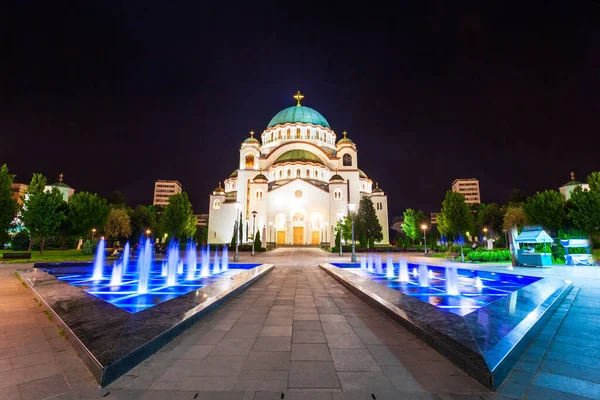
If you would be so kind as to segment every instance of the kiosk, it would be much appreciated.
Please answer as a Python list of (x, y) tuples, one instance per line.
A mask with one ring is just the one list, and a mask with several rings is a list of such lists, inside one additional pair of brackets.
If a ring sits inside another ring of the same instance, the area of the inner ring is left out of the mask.
[(551, 245), (554, 241), (542, 228), (541, 226), (525, 226), (515, 241), (518, 243), (527, 244), (535, 244), (544, 243), (544, 253), (536, 252), (534, 247), (525, 247), (518, 250), (517, 257), (518, 264), (522, 266), (539, 267), (550, 267), (552, 264), (552, 257), (550, 250), (546, 244), (548, 243)]
[[(573, 266), (594, 266), (594, 259), (591, 253), (590, 245), (589, 240), (585, 239), (563, 239), (559, 241), (565, 249), (566, 253), (565, 257), (566, 265)], [(586, 253), (582, 254), (570, 254), (569, 249), (573, 248), (586, 248)]]

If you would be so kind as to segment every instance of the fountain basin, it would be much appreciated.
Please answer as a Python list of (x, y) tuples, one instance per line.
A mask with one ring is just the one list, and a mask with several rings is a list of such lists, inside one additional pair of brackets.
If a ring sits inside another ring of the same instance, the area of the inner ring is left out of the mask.
[(157, 351), (204, 316), (273, 269), (273, 265), (255, 265), (251, 266), (240, 264), (242, 268), (236, 269), (237, 264), (229, 264), (229, 274), (211, 276), (204, 286), (195, 288), (185, 293), (133, 312), (86, 291), (85, 287), (72, 285), (58, 276), (79, 275), (91, 276), (92, 265), (79, 263), (58, 263), (54, 264), (35, 264), (33, 269), (18, 270), (20, 277), (29, 287), (38, 299), (54, 316), (54, 321), (65, 330), (68, 339), (103, 388)]
[[(387, 285), (385, 277), (363, 271), (358, 264), (321, 264), (320, 267), (362, 298), (376, 305), (402, 325), (485, 386), (493, 390), (499, 387), (544, 323), (572, 288), (571, 282), (560, 279), (511, 276), (516, 280), (530, 278), (527, 285), (516, 285), (510, 290), (504, 286), (505, 295), (474, 307), (465, 307), (462, 311), (458, 306), (469, 298), (459, 284), (460, 296), (444, 295), (436, 286), (434, 277), (432, 287), (419, 287), (418, 276), (409, 275), (409, 283), (395, 282), (399, 286)], [(482, 278), (485, 289), (484, 271), (458, 269), (459, 282), (467, 275), (477, 272)], [(442, 307), (453, 298), (458, 308)], [(400, 287), (414, 288), (405, 293)], [(507, 274), (497, 274), (508, 280)], [(438, 267), (428, 267), (435, 272)]]

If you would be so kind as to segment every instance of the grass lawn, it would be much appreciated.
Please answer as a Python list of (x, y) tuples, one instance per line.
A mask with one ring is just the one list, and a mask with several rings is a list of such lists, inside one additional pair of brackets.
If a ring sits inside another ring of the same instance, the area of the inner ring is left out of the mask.
[(596, 249), (593, 251), (594, 257), (596, 260), (600, 259), (600, 249)]
[[(73, 249), (68, 250), (45, 250), (43, 256), (41, 255), (39, 251), (32, 251), (30, 262), (52, 262), (75, 261), (92, 261), (94, 257), (93, 255), (87, 255), (82, 253), (81, 250)], [(26, 262), (26, 260), (5, 260), (9, 263), (21, 263)], [(22, 251), (0, 250), (0, 254), (7, 253), (24, 252)]]

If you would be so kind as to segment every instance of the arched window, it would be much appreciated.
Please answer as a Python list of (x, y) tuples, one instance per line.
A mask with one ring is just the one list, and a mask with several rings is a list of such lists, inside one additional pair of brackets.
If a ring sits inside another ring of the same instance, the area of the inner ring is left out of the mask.
[(245, 157), (245, 166), (248, 167), (253, 167), (254, 165), (254, 159), (255, 159), (253, 154), (252, 153), (248, 153)]
[(314, 175), (316, 180), (317, 179), (319, 178), (319, 171), (318, 170), (314, 172), (316, 173)]
[(310, 171), (308, 168), (306, 171), (306, 178), (309, 179), (310, 177)]
[(263, 190), (261, 189), (257, 189), (255, 193), (255, 196), (257, 200), (262, 200), (263, 198)]
[(322, 132), (320, 134), (320, 140), (323, 141), (324, 140), (324, 136)]
[(296, 133), (296, 138), (300, 138), (301, 134), (301, 132), (300, 128), (297, 128)]
[(279, 170), (279, 177), (280, 179), (283, 178), (283, 171), (281, 170)]
[(213, 203), (213, 209), (220, 209), (220, 207), (221, 203), (219, 199), (215, 199)]
[(341, 200), (342, 198), (342, 191), (339, 189), (335, 189), (334, 194), (334, 199), (337, 200)]
[(352, 166), (352, 157), (349, 153), (343, 155), (343, 166)]
[(296, 174), (296, 178), (300, 178), (301, 176), (301, 170), (299, 169), (297, 169)]
[(280, 129), (278, 132), (278, 138), (281, 139), (282, 139), (282, 134)]
[(287, 139), (290, 139), (291, 138), (291, 134), (290, 129), (289, 127), (287, 130)]
[(287, 171), (287, 177), (288, 179), (291, 178), (291, 171), (289, 168)]
[(274, 132), (271, 132), (271, 141), (275, 140), (274, 139)]

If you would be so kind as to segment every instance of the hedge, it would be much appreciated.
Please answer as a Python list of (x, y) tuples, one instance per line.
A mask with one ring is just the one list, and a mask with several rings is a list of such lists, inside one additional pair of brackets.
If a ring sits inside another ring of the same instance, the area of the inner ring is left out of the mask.
[(465, 252), (465, 256), (469, 261), (476, 262), (492, 262), (511, 261), (511, 255), (509, 250), (493, 250), (479, 249), (475, 251), (469, 249), (468, 256)]

